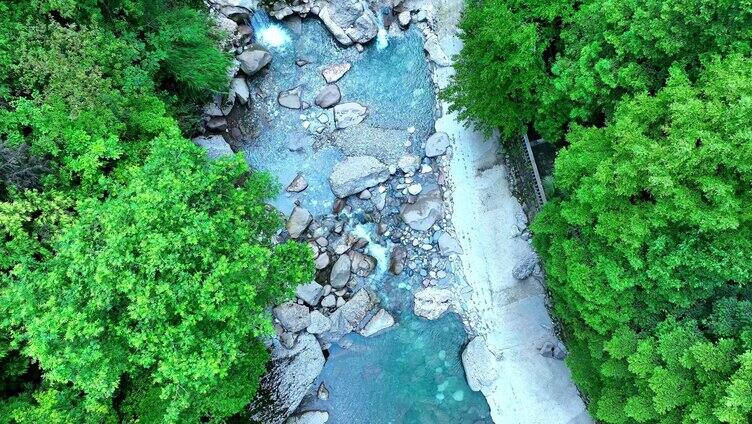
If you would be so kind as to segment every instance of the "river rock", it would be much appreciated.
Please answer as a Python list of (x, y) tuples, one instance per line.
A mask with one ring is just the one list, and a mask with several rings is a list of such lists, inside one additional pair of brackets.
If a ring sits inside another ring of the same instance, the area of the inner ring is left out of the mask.
[(316, 105), (322, 108), (328, 108), (338, 103), (341, 99), (341, 93), (339, 87), (335, 84), (329, 84), (321, 89), (314, 101)]
[(426, 37), (424, 44), (424, 48), (428, 54), (429, 59), (438, 65), (443, 67), (452, 65), (449, 58), (443, 50), (440, 44), (438, 37), (433, 33), (429, 33)]
[(390, 265), (389, 269), (392, 274), (397, 275), (401, 274), (404, 270), (405, 264), (407, 257), (407, 250), (401, 245), (396, 245), (393, 249), (390, 256)]
[(336, 22), (333, 15), (335, 10), (331, 4), (325, 3), (320, 10), (318, 16), (322, 22), (339, 43), (345, 46), (349, 46), (353, 44), (352, 40), (338, 22)]
[(342, 63), (336, 63), (328, 65), (322, 69), (322, 75), (327, 83), (331, 84), (339, 80), (343, 75), (349, 71), (352, 65), (346, 61)]
[(293, 348), (289, 349), (277, 343), (272, 345), (270, 371), (262, 378), (261, 385), (269, 393), (261, 406), (262, 411), (253, 411), (252, 420), (267, 422), (271, 418), (273, 422), (281, 422), (295, 411), (313, 383), (322, 371), (325, 361), (321, 347), (315, 336), (307, 333), (302, 333)]
[(329, 391), (326, 387), (324, 383), (322, 382), (319, 386), (318, 390), (317, 391), (317, 395), (318, 399), (323, 400), (325, 401), (329, 399)]
[(365, 118), (367, 114), (367, 108), (359, 103), (353, 102), (338, 104), (334, 107), (334, 116), (336, 128), (339, 129), (347, 128), (361, 123)]
[(450, 290), (431, 286), (415, 292), (414, 297), (414, 305), (413, 310), (416, 315), (431, 320), (437, 319), (445, 313), (449, 308), (452, 295)]
[(425, 149), (425, 153), (427, 157), (436, 157), (445, 154), (446, 151), (450, 144), (450, 140), (448, 136), (445, 132), (437, 132), (430, 136), (426, 143)]
[(416, 172), (419, 168), (421, 164), (421, 160), (419, 156), (413, 155), (405, 155), (400, 158), (397, 163), (399, 169), (406, 174), (412, 173)]
[(241, 77), (234, 77), (231, 82), (231, 96), (234, 95), (238, 101), (242, 104), (246, 104), (250, 97), (250, 92), (245, 78)]
[(374, 270), (376, 266), (376, 260), (374, 257), (355, 251), (350, 251), (351, 263), (351, 270), (357, 275), (361, 277), (366, 277), (370, 275)]
[(336, 302), (337, 300), (335, 295), (333, 294), (328, 294), (322, 299), (321, 304), (322, 306), (326, 308), (330, 308), (336, 306)]
[(306, 411), (299, 415), (292, 416), (285, 421), (285, 424), (324, 424), (328, 421), (329, 417), (329, 413), (325, 411)]
[(400, 26), (404, 28), (408, 26), (411, 20), (411, 13), (408, 9), (399, 13), (397, 19), (398, 17), (398, 22)]
[(373, 13), (370, 9), (366, 9), (362, 15), (356, 19), (352, 26), (348, 28), (345, 32), (353, 42), (357, 43), (364, 44), (376, 37), (378, 30), (376, 19)]
[(392, 315), (384, 309), (380, 309), (369, 321), (359, 333), (365, 337), (369, 337), (385, 329), (392, 327), (396, 323)]
[(389, 176), (389, 172), (388, 167), (377, 159), (371, 156), (356, 156), (348, 157), (335, 165), (329, 179), (332, 190), (337, 197), (342, 198), (355, 194), (374, 186), (387, 180)]
[(332, 268), (329, 280), (330, 285), (335, 289), (340, 289), (346, 286), (350, 278), (351, 268), (351, 259), (346, 255), (341, 255), (337, 260)]
[(240, 63), (240, 68), (246, 75), (251, 76), (270, 63), (272, 58), (271, 54), (264, 48), (258, 45), (251, 45), (241, 54), (237, 56), (237, 59)]
[(386, 204), (386, 193), (384, 192), (380, 192), (375, 194), (375, 195), (372, 199), (372, 203), (373, 201), (374, 205), (378, 211), (382, 211), (384, 208)]
[(306, 229), (311, 222), (312, 221), (312, 217), (310, 213), (307, 209), (297, 206), (293, 210), (287, 222), (286, 226), (287, 230), (292, 238), (298, 238)]
[(298, 174), (288, 186), (286, 191), (295, 193), (303, 191), (308, 187), (308, 182), (302, 174)]
[(315, 334), (321, 334), (330, 330), (331, 328), (331, 321), (328, 317), (324, 315), (318, 310), (314, 310), (310, 315), (310, 323), (306, 330), (308, 333)]
[(314, 262), (315, 267), (318, 271), (319, 270), (326, 268), (330, 263), (330, 257), (328, 253), (327, 252), (323, 252), (317, 256)]
[(287, 302), (274, 308), (273, 311), (274, 316), (278, 319), (283, 328), (291, 332), (296, 333), (306, 329), (311, 322), (309, 309), (306, 306), (291, 302)]
[(531, 251), (526, 254), (521, 258), (517, 262), (512, 271), (512, 276), (519, 280), (523, 280), (527, 278), (533, 274), (535, 269), (538, 264), (538, 258), (536, 254)]
[(472, 391), (480, 391), (484, 389), (490, 389), (499, 377), (496, 367), (496, 359), (490, 351), (482, 337), (474, 337), (465, 348), (462, 354), (462, 361), (468, 385)]
[(441, 197), (440, 190), (435, 189), (431, 191), (423, 193), (417, 197), (415, 203), (403, 205), (401, 212), (401, 216), (404, 222), (413, 229), (419, 231), (425, 231), (432, 227), (435, 222), (443, 216), (443, 205)]
[(234, 154), (229, 145), (221, 135), (217, 135), (213, 136), (202, 136), (193, 139), (193, 142), (200, 147), (206, 149), (208, 159), (217, 159), (224, 156), (230, 156)]
[(369, 313), (378, 303), (378, 297), (367, 289), (363, 288), (353, 295), (353, 297), (336, 310), (330, 317), (332, 324), (331, 335), (335, 338), (340, 337), (356, 329)]
[(309, 305), (313, 307), (317, 306), (322, 297), (323, 291), (323, 287), (315, 281), (306, 284), (302, 284), (297, 287), (296, 292), (297, 297), (302, 300)]
[(286, 108), (293, 109), (300, 109), (302, 106), (302, 101), (300, 97), (300, 90), (298, 86), (296, 88), (286, 91), (279, 93), (278, 98), (278, 103), (282, 106)]
[(410, 184), (407, 188), (407, 192), (411, 195), (418, 195), (422, 190), (422, 185), (419, 183), (413, 183), (415, 184)]
[(454, 253), (458, 254), (462, 254), (463, 250), (460, 244), (456, 239), (446, 232), (442, 232), (438, 239), (438, 243), (440, 252), (445, 256)]

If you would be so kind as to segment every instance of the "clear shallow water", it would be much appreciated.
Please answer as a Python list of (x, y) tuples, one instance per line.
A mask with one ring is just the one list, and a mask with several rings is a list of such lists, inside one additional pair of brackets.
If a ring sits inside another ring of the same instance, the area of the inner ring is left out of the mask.
[[(344, 156), (341, 149), (375, 155), (386, 162), (392, 159), (385, 146), (399, 146), (400, 153), (416, 152), (433, 128), (435, 102), (429, 71), (423, 52), (421, 36), (415, 31), (401, 38), (390, 38), (388, 46), (380, 51), (372, 45), (361, 55), (353, 49), (341, 49), (318, 21), (308, 20), (290, 30), (291, 42), (283, 48), (270, 48), (274, 58), (268, 72), (251, 80), (252, 104), (244, 123), (246, 127), (245, 154), (252, 167), (271, 171), (285, 186), (301, 171), (309, 182), (309, 188), (300, 194), (282, 194), (273, 202), (277, 208), (288, 214), (296, 198), (315, 215), (330, 213), (333, 198), (327, 179), (334, 164)], [(391, 246), (374, 235), (373, 224), (355, 228), (360, 237), (367, 236), (373, 241), (367, 252), (379, 260), (377, 272), (367, 283), (381, 298), (383, 307), (393, 314), (398, 324), (381, 334), (367, 338), (352, 334), (330, 348), (325, 368), (299, 410), (327, 410), (330, 414), (329, 424), (431, 423), (491, 423), (489, 408), (482, 395), (471, 391), (467, 385), (459, 356), (468, 336), (458, 316), (449, 313), (435, 322), (418, 318), (412, 312), (412, 291), (420, 286), (421, 277), (393, 276), (385, 270)], [(299, 86), (302, 99), (312, 104), (319, 89), (325, 85), (319, 70), (330, 63), (350, 61), (353, 68), (338, 82), (343, 102), (356, 101), (368, 107), (369, 114), (364, 123), (344, 131), (331, 132), (331, 126), (320, 135), (313, 135), (301, 125), (300, 115), (316, 116), (324, 112), (315, 106), (305, 111), (283, 109), (277, 103), (277, 93)], [(322, 380), (330, 391), (329, 401), (319, 401), (315, 393)], [(304, 67), (296, 66), (296, 58), (312, 62)], [(413, 136), (408, 136), (408, 127), (414, 127)], [(290, 151), (290, 145), (296, 145), (300, 151)], [(403, 145), (407, 139), (413, 142), (408, 148)]]

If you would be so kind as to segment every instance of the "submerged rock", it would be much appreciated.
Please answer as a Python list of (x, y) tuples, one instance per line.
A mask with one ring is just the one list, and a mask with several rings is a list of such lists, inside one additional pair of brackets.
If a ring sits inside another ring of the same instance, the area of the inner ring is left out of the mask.
[(450, 290), (431, 286), (417, 291), (414, 295), (414, 305), (413, 310), (416, 315), (431, 320), (437, 319), (441, 316), (449, 309), (452, 295)]
[(288, 186), (286, 191), (295, 193), (303, 191), (308, 187), (308, 182), (302, 174), (298, 174)]
[(491, 388), (498, 378), (498, 372), (496, 368), (496, 359), (490, 351), (482, 337), (474, 337), (465, 348), (462, 354), (462, 361), (468, 384), (471, 390), (478, 391)]
[(337, 63), (328, 65), (322, 69), (322, 75), (327, 83), (330, 84), (335, 82), (339, 80), (346, 73), (351, 69), (352, 65), (347, 62), (342, 63)]
[(414, 203), (404, 205), (401, 211), (401, 216), (404, 222), (413, 229), (419, 231), (425, 231), (432, 227), (436, 221), (443, 216), (443, 205), (441, 197), (440, 190), (436, 189), (429, 192), (425, 192), (419, 196)]
[(237, 56), (237, 59), (240, 63), (240, 68), (246, 75), (251, 76), (270, 63), (272, 58), (271, 54), (264, 48), (258, 45), (251, 45), (241, 54)]
[(210, 159), (217, 159), (224, 156), (233, 155), (233, 152), (229, 145), (221, 135), (216, 135), (214, 136), (205, 136), (194, 138), (193, 143), (207, 150), (207, 157)]
[(344, 103), (334, 106), (334, 116), (336, 128), (339, 129), (347, 128), (361, 123), (365, 118), (367, 114), (367, 108), (359, 103), (353, 102)]
[(380, 309), (369, 321), (359, 333), (365, 337), (369, 337), (381, 331), (391, 327), (396, 323), (392, 315), (384, 309)]
[(282, 106), (286, 108), (293, 109), (300, 109), (302, 106), (302, 101), (300, 97), (300, 90), (297, 86), (296, 88), (286, 91), (279, 93), (278, 98), (278, 103)]
[(321, 89), (314, 101), (316, 105), (322, 108), (328, 108), (338, 103), (341, 99), (341, 93), (339, 87), (335, 84), (329, 84)]
[(387, 166), (374, 157), (368, 156), (356, 156), (354, 157), (349, 157), (335, 165), (329, 179), (332, 190), (337, 197), (342, 198), (355, 194), (374, 186), (387, 180), (389, 176), (389, 171)]

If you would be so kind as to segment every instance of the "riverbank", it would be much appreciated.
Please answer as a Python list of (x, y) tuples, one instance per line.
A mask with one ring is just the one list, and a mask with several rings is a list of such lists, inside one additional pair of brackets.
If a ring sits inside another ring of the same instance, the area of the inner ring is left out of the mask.
[[(488, 140), (481, 134), (464, 127), (455, 113), (449, 113), (447, 102), (441, 102), (442, 116), (436, 121), (436, 132), (446, 132), (452, 141), (452, 153), (448, 169), (448, 177), (453, 207), (452, 223), (463, 249), (461, 255), (462, 269), (467, 285), (457, 293), (462, 314), (476, 338), (467, 357), (473, 364), (466, 364), (467, 378), (486, 396), (495, 423), (592, 423), (563, 359), (567, 351), (555, 335), (552, 322), (546, 307), (546, 292), (536, 255), (530, 245), (525, 215), (517, 199), (510, 192), (506, 168), (501, 160), (500, 143), (494, 138)], [(462, 44), (455, 31), (444, 28), (440, 44), (449, 58), (461, 51)], [(445, 88), (452, 73), (451, 67), (436, 68), (434, 77), (439, 89)]]

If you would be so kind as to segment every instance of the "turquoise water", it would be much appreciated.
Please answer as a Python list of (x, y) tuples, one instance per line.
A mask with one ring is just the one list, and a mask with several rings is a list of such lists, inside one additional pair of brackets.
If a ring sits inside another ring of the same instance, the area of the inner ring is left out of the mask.
[[(421, 37), (416, 31), (399, 38), (390, 38), (388, 47), (379, 51), (372, 45), (361, 55), (353, 49), (341, 49), (317, 20), (305, 20), (297, 32), (291, 29), (291, 43), (282, 49), (272, 49), (273, 59), (269, 71), (252, 81), (252, 92), (266, 94), (253, 97), (247, 122), (250, 129), (245, 144), (246, 156), (252, 167), (271, 171), (284, 185), (301, 170), (309, 181), (309, 188), (297, 195), (282, 194), (274, 205), (287, 214), (296, 200), (317, 215), (329, 213), (334, 198), (326, 181), (333, 165), (344, 156), (328, 134), (313, 136), (301, 126), (300, 111), (284, 109), (277, 105), (277, 92), (300, 86), (302, 100), (312, 103), (317, 92), (324, 84), (318, 70), (325, 65), (346, 60), (353, 63), (352, 69), (338, 82), (344, 101), (356, 101), (369, 107), (369, 115), (364, 123), (351, 129), (354, 136), (369, 137), (366, 127), (398, 131), (411, 127), (415, 128), (413, 152), (433, 129), (435, 100), (429, 70), (424, 56)], [(363, 226), (372, 239), (371, 254), (380, 259), (380, 272), (366, 283), (381, 296), (382, 306), (393, 314), (398, 324), (381, 334), (367, 338), (352, 333), (330, 348), (324, 370), (301, 405), (300, 410), (325, 410), (330, 413), (329, 424), (435, 423), (491, 423), (489, 407), (481, 394), (469, 390), (459, 356), (468, 338), (459, 316), (448, 314), (435, 322), (418, 318), (412, 312), (412, 291), (419, 287), (422, 279), (419, 275), (394, 277), (384, 270), (391, 246), (373, 234), (373, 225)], [(316, 397), (316, 390), (322, 381), (329, 388), (330, 398), (323, 402)], [(295, 59), (306, 59), (312, 63), (301, 68), (295, 65)], [(288, 147), (292, 142), (302, 146), (300, 151), (291, 151)]]

